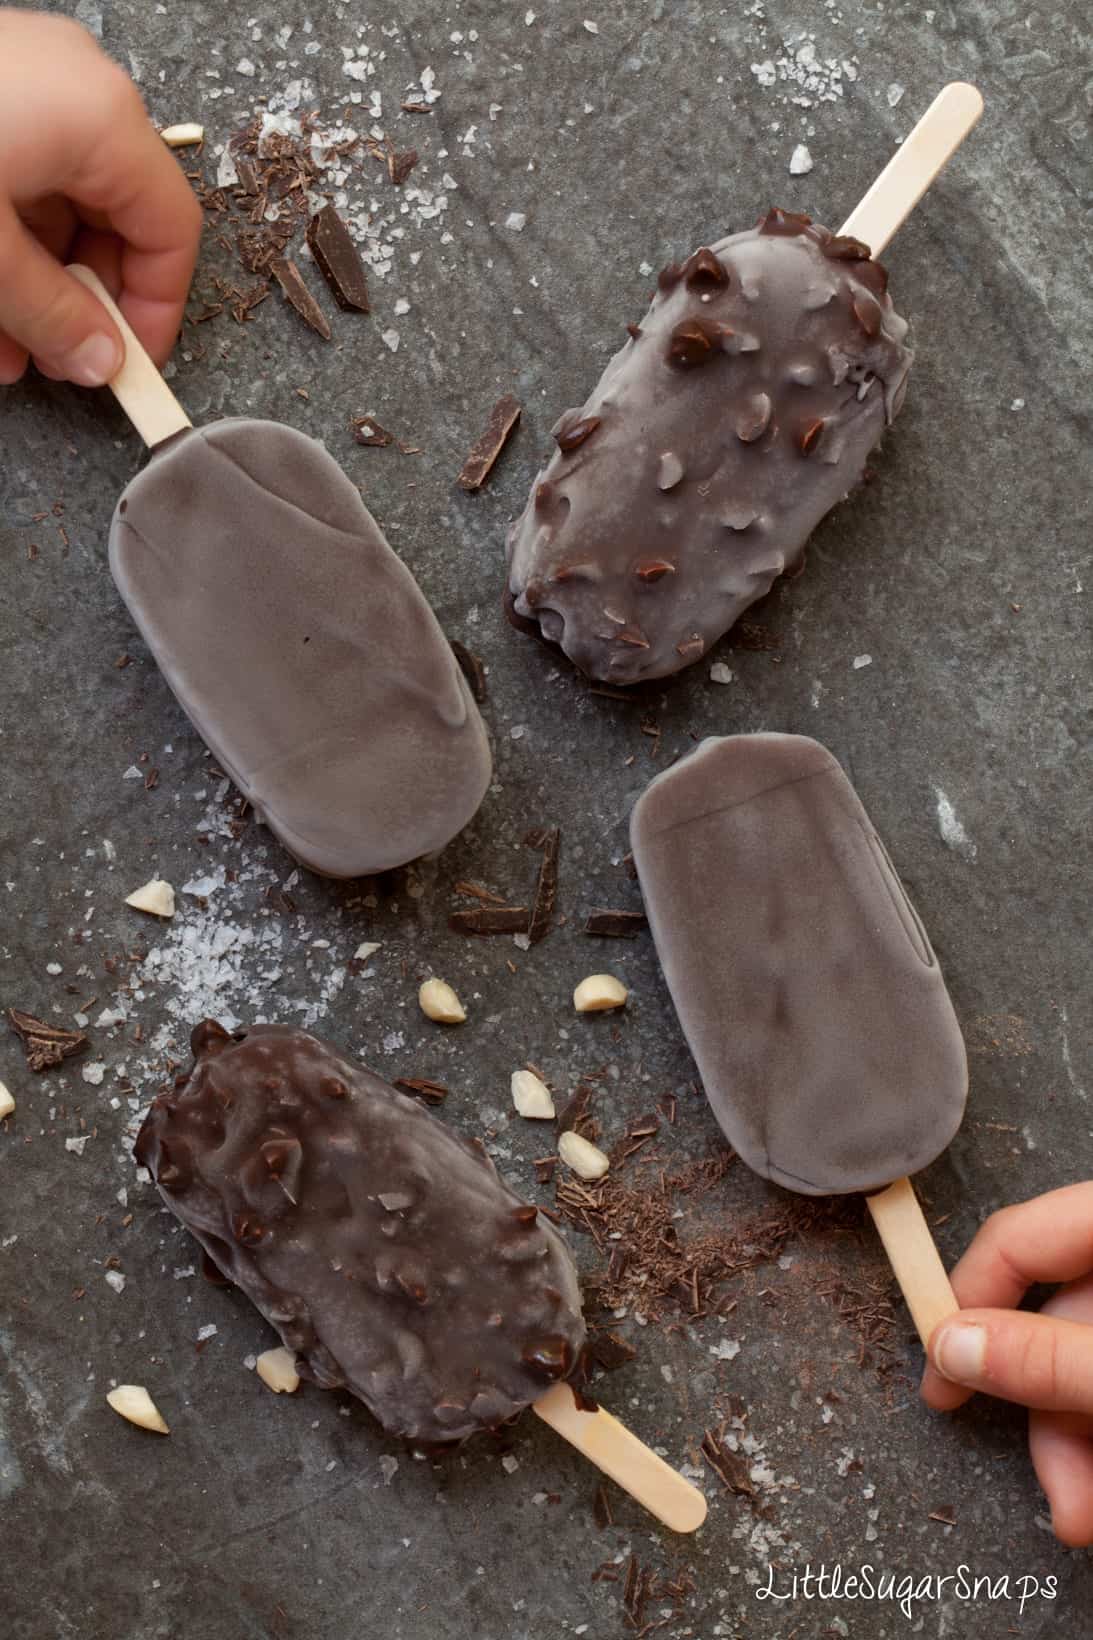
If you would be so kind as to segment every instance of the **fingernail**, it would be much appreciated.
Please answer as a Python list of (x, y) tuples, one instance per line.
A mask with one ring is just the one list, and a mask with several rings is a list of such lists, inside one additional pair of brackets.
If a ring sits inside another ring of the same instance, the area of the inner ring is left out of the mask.
[(93, 333), (64, 359), (63, 366), (69, 379), (78, 384), (90, 387), (101, 386), (109, 382), (117, 372), (121, 363), (120, 350), (112, 338), (104, 333)]
[(971, 1323), (953, 1322), (944, 1326), (938, 1336), (934, 1350), (935, 1362), (944, 1377), (959, 1383), (977, 1382), (983, 1375), (987, 1345), (987, 1332), (981, 1325)]

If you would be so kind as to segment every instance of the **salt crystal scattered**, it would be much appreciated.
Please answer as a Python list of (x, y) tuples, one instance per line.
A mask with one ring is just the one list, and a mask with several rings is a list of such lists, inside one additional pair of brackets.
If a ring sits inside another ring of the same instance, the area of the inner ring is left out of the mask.
[(84, 1081), (93, 1086), (98, 1086), (102, 1083), (106, 1069), (105, 1063), (101, 1061), (93, 1061), (84, 1064), (81, 1068), (81, 1076)]
[(865, 668), (872, 664), (872, 656), (866, 652), (855, 657), (852, 662), (853, 669), (858, 670)]
[(583, 22), (583, 27), (591, 35), (599, 35), (599, 25), (594, 21), (586, 19)]
[(199, 1328), (197, 1335), (197, 1342), (204, 1341), (218, 1334), (218, 1328), (216, 1324), (208, 1323)]
[(508, 229), (514, 232), (522, 232), (527, 223), (527, 217), (525, 213), (517, 212), (514, 211), (509, 213), (505, 220), (504, 226)]
[(733, 680), (734, 675), (731, 669), (723, 662), (716, 662), (709, 669), (710, 680), (714, 683), (722, 685), (730, 684)]
[(741, 1345), (739, 1341), (730, 1339), (722, 1339), (718, 1344), (709, 1346), (709, 1353), (717, 1359), (731, 1361), (740, 1353)]
[(122, 1294), (126, 1285), (126, 1276), (120, 1271), (109, 1269), (104, 1272), (104, 1279), (116, 1294)]
[(46, 965), (46, 972), (53, 976), (60, 975), (63, 971), (62, 964), (55, 962), (51, 962)]
[(398, 1459), (392, 1455), (385, 1454), (380, 1456), (378, 1463), (385, 1485), (389, 1485), (399, 1467)]
[(501, 1458), (501, 1466), (507, 1474), (512, 1474), (520, 1468), (519, 1461), (514, 1454), (504, 1454)]
[(381, 340), (393, 353), (397, 352), (400, 341), (400, 336), (398, 331), (392, 328), (381, 332)]
[(894, 82), (888, 85), (886, 94), (888, 106), (894, 108), (898, 105), (905, 93), (905, 88), (899, 83)]
[(808, 146), (799, 143), (794, 149), (790, 159), (788, 168), (791, 175), (806, 175), (813, 169), (813, 161)]

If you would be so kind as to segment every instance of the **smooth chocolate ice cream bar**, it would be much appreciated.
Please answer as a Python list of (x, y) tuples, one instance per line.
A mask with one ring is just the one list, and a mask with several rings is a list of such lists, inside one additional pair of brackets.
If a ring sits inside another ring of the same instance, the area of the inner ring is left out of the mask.
[(807, 539), (822, 517), (860, 481), (869, 454), (901, 406), (912, 355), (902, 343), (907, 327), (888, 297), (886, 271), (857, 239), (839, 236), (803, 217), (772, 209), (753, 230), (732, 235), (663, 270), (650, 310), (609, 364), (587, 403), (564, 414), (552, 430), (558, 449), (535, 481), (527, 506), (509, 532), (506, 608), (515, 624), (556, 644), (590, 677), (620, 685), (666, 676), (697, 660), (780, 575), (801, 568)]
[(691, 755), (652, 781), (633, 810), (630, 839), (661, 967), (716, 1118), (742, 1159), (760, 1175), (805, 1194), (875, 1191), (927, 1165), (947, 1146), (962, 1121), (967, 1089), (967, 1063), (961, 1033), (930, 941), (867, 815), (835, 757), (812, 739), (790, 735), (758, 734), (703, 741)]
[(429, 1443), (454, 1442), (509, 1420), (577, 1367), (585, 1336), (576, 1272), (565, 1244), (552, 1225), (501, 1181), (481, 1142), (465, 1140), (414, 1102), (319, 1038), (286, 1026), (258, 1025), (232, 1033), (206, 1020), (192, 1032), (193, 1066), (174, 1091), (156, 1098), (137, 1139), (135, 1155), (150, 1170), (165, 1201), (227, 1278), (240, 1287), (296, 1354), (298, 1370), (325, 1388), (344, 1387), (362, 1400), (389, 1433)]
[(412, 576), (388, 545), (352, 483), (321, 445), (292, 429), (266, 420), (232, 419), (177, 434), (159, 446), (117, 505), (110, 536), (110, 563), (117, 585), (172, 690), (214, 755), (271, 830), (302, 863), (329, 877), (349, 877), (390, 869), (442, 848), (474, 815), (490, 781), (491, 761), (484, 725), (439, 624)]

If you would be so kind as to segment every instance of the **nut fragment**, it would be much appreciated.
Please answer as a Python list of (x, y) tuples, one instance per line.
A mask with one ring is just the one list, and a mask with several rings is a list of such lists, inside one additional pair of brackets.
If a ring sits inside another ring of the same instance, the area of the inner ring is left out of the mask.
[(173, 917), (175, 910), (175, 897), (173, 887), (166, 880), (153, 879), (126, 897), (125, 903), (134, 908), (165, 918)]
[(555, 1115), (555, 1107), (549, 1090), (539, 1077), (524, 1068), (511, 1073), (511, 1091), (514, 1107), (521, 1116), (532, 1119), (552, 1119)]
[(285, 1347), (279, 1347), (268, 1350), (257, 1357), (255, 1370), (264, 1383), (275, 1393), (294, 1393), (299, 1387), (300, 1380), (295, 1364), (295, 1355)]
[(595, 1145), (573, 1130), (566, 1130), (558, 1139), (558, 1154), (563, 1163), (585, 1181), (594, 1181), (604, 1176), (610, 1167), (609, 1158)]
[(174, 149), (197, 145), (203, 143), (205, 135), (204, 126), (198, 123), (189, 122), (173, 125), (160, 131), (161, 138), (167, 146)]
[(466, 1013), (454, 989), (445, 982), (434, 977), (429, 979), (422, 984), (419, 991), (419, 1004), (427, 1017), (437, 1022), (451, 1025), (461, 1023), (466, 1020)]
[(137, 1426), (165, 1435), (169, 1433), (168, 1427), (144, 1386), (120, 1385), (107, 1394), (108, 1404), (121, 1416)]
[(382, 942), (367, 941), (358, 946), (354, 953), (354, 960), (363, 962), (368, 960), (381, 948)]
[(7, 1086), (0, 1081), (0, 1122), (12, 1115), (15, 1109), (15, 1101)]
[(582, 1013), (607, 1010), (624, 1006), (629, 996), (627, 988), (611, 974), (594, 974), (583, 980), (574, 990), (573, 1001), (576, 1011)]

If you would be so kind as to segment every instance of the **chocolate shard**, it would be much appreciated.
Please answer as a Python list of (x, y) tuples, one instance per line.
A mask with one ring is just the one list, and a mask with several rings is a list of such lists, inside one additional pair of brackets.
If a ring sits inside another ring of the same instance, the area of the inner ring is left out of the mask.
[(585, 1348), (586, 1355), (605, 1371), (615, 1370), (635, 1359), (637, 1352), (634, 1346), (611, 1331), (594, 1329), (589, 1335)]
[(458, 640), (449, 639), (449, 645), (463, 674), (467, 681), (476, 704), (482, 704), (487, 698), (488, 693), (485, 667), (483, 661)]
[(472, 447), (458, 476), (459, 485), (468, 492), (475, 492), (482, 487), (520, 418), (522, 408), (515, 396), (506, 393), (493, 407), (485, 431)]
[(326, 204), (312, 217), (307, 230), (306, 239), (314, 259), (341, 309), (369, 313), (370, 306), (364, 267), (359, 251), (350, 234), (349, 230), (332, 205)]
[(645, 913), (637, 911), (604, 909), (591, 912), (586, 920), (584, 931), (588, 935), (619, 938), (634, 938), (649, 926)]
[(354, 440), (359, 445), (369, 447), (389, 447), (395, 440), (395, 435), (383, 427), (371, 416), (355, 417), (352, 423)]
[[(543, 856), (537, 881), (536, 893), (528, 928), (529, 943), (533, 945), (541, 941), (550, 930), (555, 906), (558, 884), (558, 863), (560, 843), (560, 830), (556, 826), (530, 835), (525, 840), (526, 846), (542, 848)], [(532, 842), (530, 837), (538, 837), (540, 841)]]
[(278, 284), (284, 296), (300, 317), (323, 339), (329, 341), (332, 335), (329, 323), (315, 299), (307, 289), (298, 268), (294, 262), (285, 258), (277, 258), (270, 264), (270, 272)]
[(88, 1046), (88, 1039), (83, 1033), (68, 1031), (38, 1019), (18, 1009), (10, 1008), (7, 1016), (12, 1030), (20, 1037), (29, 1068), (33, 1071), (40, 1072), (59, 1064), (66, 1058), (81, 1052)]
[(480, 906), (470, 909), (456, 911), (449, 916), (448, 922), (451, 929), (461, 933), (484, 936), (522, 934), (530, 932), (530, 914), (527, 907), (491, 906)]
[(447, 1095), (449, 1091), (446, 1085), (432, 1079), (409, 1077), (394, 1078), (393, 1084), (395, 1087), (422, 1098), (433, 1104), (440, 1103)]

